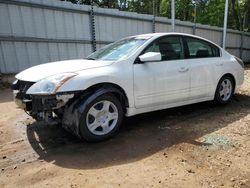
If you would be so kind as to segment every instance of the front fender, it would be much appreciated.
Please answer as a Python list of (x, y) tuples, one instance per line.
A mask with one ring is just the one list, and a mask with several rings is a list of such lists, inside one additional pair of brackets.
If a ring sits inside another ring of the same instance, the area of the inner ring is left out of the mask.
[(133, 80), (132, 69), (126, 68), (128, 69), (123, 69), (122, 71), (116, 67), (110, 67), (106, 66), (108, 67), (104, 67), (101, 69), (91, 69), (78, 73), (78, 75), (72, 78), (66, 82), (61, 86), (57, 92), (62, 92), (79, 91), (83, 91), (91, 87), (92, 86), (105, 83), (112, 84), (119, 86), (125, 93), (128, 99), (129, 105), (130, 107), (134, 106), (133, 89)]
[(90, 69), (79, 72), (77, 76), (74, 77), (66, 82), (59, 88), (58, 92), (77, 91), (85, 90), (91, 86), (100, 83), (104, 83), (104, 82), (117, 84), (118, 85), (123, 85), (121, 84), (119, 76), (117, 78), (116, 73), (118, 71), (111, 67), (110, 66), (106, 67), (93, 69)]

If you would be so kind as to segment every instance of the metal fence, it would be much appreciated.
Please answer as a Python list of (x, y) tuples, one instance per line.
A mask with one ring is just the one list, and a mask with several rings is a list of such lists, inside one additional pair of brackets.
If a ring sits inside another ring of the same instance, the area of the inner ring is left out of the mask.
[[(171, 21), (166, 18), (149, 15), (121, 11), (114, 9), (107, 9), (95, 7), (91, 10), (91, 6), (74, 4), (55, 0), (0, 0), (0, 73), (16, 73), (28, 67), (43, 63), (66, 59), (83, 58), (94, 50), (123, 37), (144, 33), (159, 32), (171, 32)], [(222, 44), (222, 28), (198, 24), (194, 25), (193, 23), (176, 20), (175, 32), (180, 32), (194, 34), (208, 39), (220, 45)], [(250, 61), (250, 34), (228, 29), (226, 46), (228, 51), (246, 61)]]

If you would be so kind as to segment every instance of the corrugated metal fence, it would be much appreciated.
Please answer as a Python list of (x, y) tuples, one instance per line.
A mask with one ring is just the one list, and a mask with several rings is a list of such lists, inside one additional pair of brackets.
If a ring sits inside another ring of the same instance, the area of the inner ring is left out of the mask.
[[(0, 0), (0, 73), (16, 73), (31, 66), (52, 61), (67, 59), (80, 58), (84, 57), (90, 53), (96, 48), (99, 48), (106, 44), (127, 36), (144, 33), (157, 32), (167, 32), (171, 31), (170, 20), (166, 18), (121, 11), (114, 9), (107, 9), (94, 7), (92, 10), (90, 6), (82, 5), (76, 5), (68, 2), (64, 2), (56, 0)], [(228, 51), (246, 61), (250, 61), (250, 34), (232, 30), (228, 30), (226, 47)], [(222, 44), (222, 28), (184, 22), (176, 20), (176, 32), (182, 32), (197, 35), (208, 39), (220, 45)]]

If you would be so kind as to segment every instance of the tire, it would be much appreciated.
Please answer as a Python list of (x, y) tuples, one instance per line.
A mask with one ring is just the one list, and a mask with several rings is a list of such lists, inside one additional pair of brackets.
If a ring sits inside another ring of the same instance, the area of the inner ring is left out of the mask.
[(63, 110), (65, 109), (60, 108), (58, 109), (57, 109), (53, 111), (60, 120), (62, 120), (63, 116)]
[(234, 92), (235, 85), (233, 80), (232, 77), (228, 76), (223, 76), (220, 80), (217, 86), (215, 94), (215, 101), (220, 104), (228, 104), (232, 99)]
[(80, 116), (79, 123), (79, 132), (81, 137), (85, 140), (89, 142), (97, 142), (105, 140), (110, 138), (116, 135), (118, 132), (122, 122), (123, 118), (124, 115), (122, 106), (120, 102), (114, 95), (110, 94), (104, 94), (100, 96), (92, 99), (86, 106), (83, 110)]

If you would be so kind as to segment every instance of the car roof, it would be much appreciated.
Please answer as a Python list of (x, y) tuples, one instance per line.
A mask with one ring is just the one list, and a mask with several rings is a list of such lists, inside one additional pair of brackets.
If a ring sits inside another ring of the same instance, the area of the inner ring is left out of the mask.
[(198, 37), (198, 36), (185, 33), (171, 32), (160, 32), (158, 33), (149, 33), (137, 35), (135, 35), (133, 36), (140, 37), (157, 37), (169, 35), (175, 35), (188, 36), (200, 38), (202, 37)]
[(198, 36), (185, 33), (171, 32), (160, 32), (158, 33), (149, 33), (137, 35), (132, 36), (135, 37), (152, 37), (157, 38), (162, 36), (173, 35), (187, 36), (196, 38), (207, 41), (207, 42), (211, 43), (220, 48), (222, 48), (219, 45), (205, 38)]

